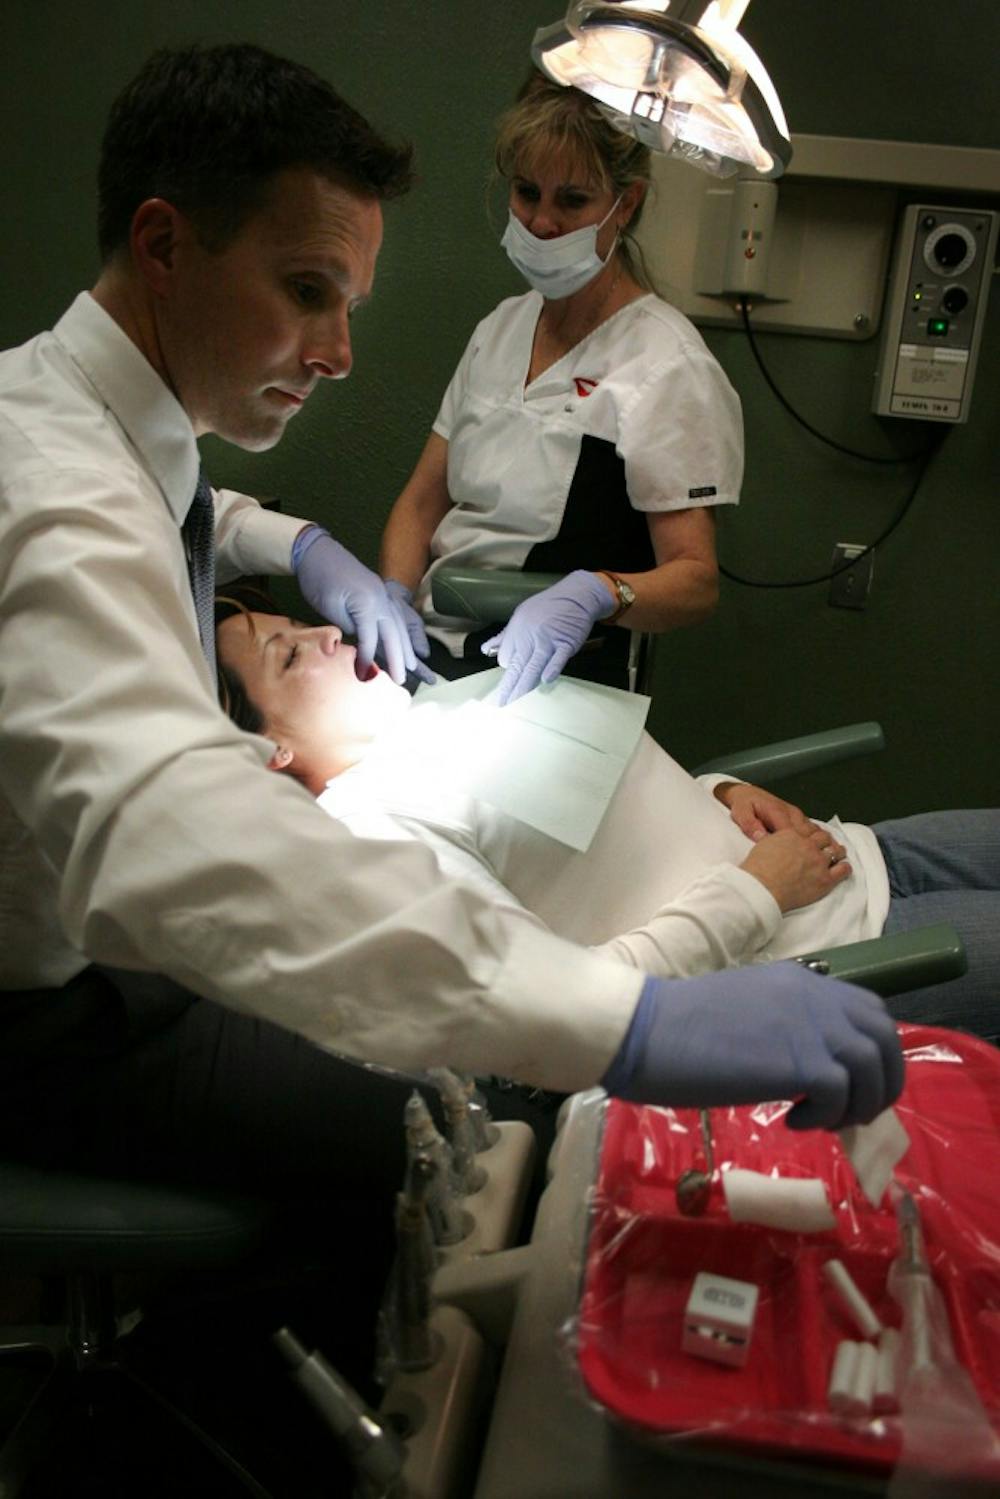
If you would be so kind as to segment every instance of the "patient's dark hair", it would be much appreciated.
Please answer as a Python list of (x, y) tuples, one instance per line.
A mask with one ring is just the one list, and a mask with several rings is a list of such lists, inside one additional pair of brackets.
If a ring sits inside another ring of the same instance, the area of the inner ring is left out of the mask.
[(203, 245), (211, 251), (223, 250), (263, 202), (271, 179), (285, 168), (306, 167), (360, 194), (382, 200), (405, 194), (412, 182), (412, 146), (388, 142), (326, 82), (308, 68), (248, 43), (208, 47), (194, 46), (156, 51), (113, 103), (103, 139), (98, 174), (98, 241), (104, 263), (127, 243), (135, 210), (148, 198), (165, 198), (193, 220)]
[[(236, 671), (217, 660), (219, 704), (238, 728), (251, 733), (264, 733), (266, 721), (265, 715), (250, 697), (241, 677)], [(231, 584), (227, 592), (215, 595), (214, 618), (216, 632), (224, 621), (238, 614), (245, 618), (249, 629), (253, 630), (252, 612), (280, 614), (281, 610), (274, 599), (265, 591), (245, 583)]]

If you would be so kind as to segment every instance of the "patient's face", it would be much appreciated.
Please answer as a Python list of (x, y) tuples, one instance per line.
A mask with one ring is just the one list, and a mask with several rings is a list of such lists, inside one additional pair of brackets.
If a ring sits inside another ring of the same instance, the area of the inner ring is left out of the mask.
[(265, 717), (265, 734), (294, 751), (300, 767), (319, 786), (361, 757), (376, 734), (410, 708), (409, 694), (376, 666), (363, 682), (355, 674), (355, 647), (346, 643), (339, 628), (333, 625), (311, 626), (269, 613), (236, 614), (219, 625), (216, 644), (221, 662), (240, 676), (248, 695)]

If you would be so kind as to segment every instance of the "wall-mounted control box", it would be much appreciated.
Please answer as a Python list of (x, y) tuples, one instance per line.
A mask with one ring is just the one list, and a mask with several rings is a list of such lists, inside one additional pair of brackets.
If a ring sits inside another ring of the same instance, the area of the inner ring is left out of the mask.
[(910, 204), (903, 213), (888, 288), (873, 405), (876, 414), (953, 423), (967, 422), (976, 364), (994, 264), (1000, 213), (990, 210)]

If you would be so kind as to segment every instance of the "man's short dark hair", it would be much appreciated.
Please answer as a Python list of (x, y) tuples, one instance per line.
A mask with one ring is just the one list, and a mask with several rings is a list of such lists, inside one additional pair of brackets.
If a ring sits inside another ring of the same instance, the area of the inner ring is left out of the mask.
[(412, 147), (388, 143), (327, 83), (309, 69), (250, 44), (192, 47), (157, 51), (114, 102), (103, 139), (99, 171), (98, 239), (104, 262), (127, 243), (134, 211), (148, 198), (163, 197), (191, 218), (208, 249), (223, 249), (262, 203), (270, 179), (284, 169), (302, 165), (359, 193), (381, 200), (407, 192), (412, 180)]

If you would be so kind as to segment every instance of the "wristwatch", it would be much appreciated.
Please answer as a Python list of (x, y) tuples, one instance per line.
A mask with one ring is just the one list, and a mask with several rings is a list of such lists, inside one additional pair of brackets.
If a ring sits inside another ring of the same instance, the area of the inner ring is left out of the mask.
[(602, 569), (601, 575), (609, 580), (613, 586), (617, 597), (617, 608), (608, 616), (602, 617), (598, 622), (604, 625), (610, 625), (616, 622), (636, 601), (636, 593), (634, 589), (627, 581), (612, 573)]

